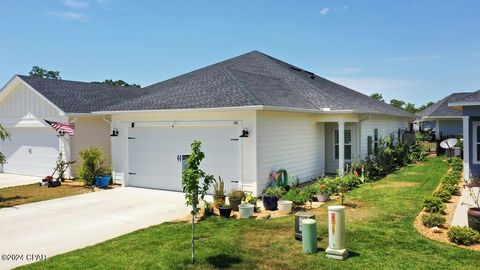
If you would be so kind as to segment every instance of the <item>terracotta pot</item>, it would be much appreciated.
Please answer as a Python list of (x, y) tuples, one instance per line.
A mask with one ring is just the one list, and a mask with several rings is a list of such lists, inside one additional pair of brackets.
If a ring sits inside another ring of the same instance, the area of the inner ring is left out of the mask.
[(480, 232), (480, 208), (469, 208), (468, 213), (467, 211), (468, 222), (468, 226), (471, 228)]

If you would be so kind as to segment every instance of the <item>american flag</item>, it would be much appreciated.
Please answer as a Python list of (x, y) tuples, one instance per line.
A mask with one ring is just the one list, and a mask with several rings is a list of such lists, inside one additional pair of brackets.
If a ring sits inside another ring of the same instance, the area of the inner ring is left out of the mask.
[(75, 125), (72, 123), (64, 123), (49, 121), (45, 119), (44, 120), (45, 122), (49, 124), (52, 128), (60, 133), (69, 134), (67, 135), (73, 136), (75, 133)]

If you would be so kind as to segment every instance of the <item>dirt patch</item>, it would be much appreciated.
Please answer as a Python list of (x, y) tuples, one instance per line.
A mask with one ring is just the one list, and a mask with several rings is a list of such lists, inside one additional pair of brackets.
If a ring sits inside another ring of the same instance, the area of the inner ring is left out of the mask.
[(435, 232), (430, 228), (425, 227), (421, 220), (421, 216), (426, 213), (423, 211), (415, 218), (414, 222), (414, 226), (417, 231), (424, 236), (432, 240), (448, 244), (462, 248), (476, 251), (480, 251), (480, 244), (469, 246), (458, 245), (449, 241), (447, 234), (449, 228), (451, 224), (456, 207), (460, 199), (460, 196), (452, 196), (452, 198), (449, 202), (445, 203), (446, 208), (444, 212), (446, 221), (442, 228), (440, 228), (440, 232)]
[(383, 183), (376, 185), (372, 186), (372, 189), (377, 189), (390, 188), (406, 188), (411, 187), (418, 186), (418, 183), (412, 182), (386, 182), (388, 183)]

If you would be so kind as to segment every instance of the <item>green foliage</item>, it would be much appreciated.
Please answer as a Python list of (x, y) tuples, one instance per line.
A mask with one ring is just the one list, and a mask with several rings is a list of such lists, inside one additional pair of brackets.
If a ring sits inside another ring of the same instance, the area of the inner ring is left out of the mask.
[(426, 213), (421, 216), (421, 217), (423, 225), (429, 228), (435, 227), (435, 226), (439, 227), (443, 225), (446, 221), (445, 217), (441, 214), (435, 213)]
[(217, 196), (224, 196), (225, 194), (224, 182), (222, 178), (219, 175), (218, 180), (214, 180), (213, 186), (214, 190), (214, 195)]
[[(11, 135), (1, 124), (0, 126), (0, 140), (2, 141), (6, 141), (4, 140), (10, 139)], [(3, 153), (0, 152), (0, 164), (2, 164), (2, 165), (6, 163), (6, 158)]]
[(423, 205), (424, 207), (426, 212), (431, 213), (441, 213), (445, 208), (445, 206), (441, 198), (431, 196), (431, 197), (426, 198)]
[(405, 102), (400, 100), (395, 99), (391, 99), (393, 100), (390, 100), (390, 105), (391, 105), (398, 108), (403, 109), (403, 107), (405, 104)]
[(378, 93), (374, 93), (370, 95), (371, 98), (378, 101), (382, 102), (386, 102), (385, 101), (382, 94)]
[(122, 80), (115, 80), (107, 79), (102, 82), (95, 82), (93, 83), (98, 83), (111, 85), (115, 86), (130, 87), (140, 88), (141, 86), (137, 84), (130, 84)]
[(480, 240), (480, 233), (477, 231), (469, 227), (451, 226), (447, 234), (450, 240), (451, 241), (457, 244), (469, 246), (478, 243)]
[(38, 66), (33, 66), (31, 71), (29, 72), (29, 76), (34, 77), (44, 78), (51, 79), (61, 79), (59, 71), (50, 71), (45, 69)]
[(433, 196), (436, 197), (440, 198), (442, 201), (443, 202), (448, 202), (451, 198), (452, 195), (449, 190), (443, 189), (442, 187), (444, 186), (441, 186), (441, 188), (433, 193)]
[(182, 174), (182, 182), (183, 192), (185, 192), (186, 204), (188, 206), (192, 206), (192, 210), (191, 213), (193, 216), (197, 214), (200, 209), (198, 207), (198, 203), (200, 199), (204, 200), (203, 199), (207, 192), (211, 183), (215, 180), (212, 175), (208, 175), (203, 171), (199, 168), (201, 162), (205, 157), (204, 153), (201, 150), (201, 141), (194, 141), (191, 145), (191, 153), (186, 162), (186, 167)]
[(263, 195), (266, 196), (271, 196), (279, 198), (285, 193), (285, 189), (282, 187), (277, 186), (273, 187), (269, 187), (264, 190)]
[(91, 147), (91, 148), (81, 151), (79, 155), (81, 156), (82, 162), (78, 169), (79, 176), (84, 179), (87, 185), (94, 185), (96, 176), (104, 175), (106, 174), (110, 174), (110, 169), (107, 163), (106, 158), (100, 150), (99, 148), (95, 147)]
[(445, 185), (458, 185), (460, 178), (461, 174), (453, 172), (448, 172), (450, 173), (445, 174), (444, 178), (442, 180), (442, 184)]
[(458, 195), (459, 191), (459, 189), (458, 185), (454, 184), (456, 185), (448, 184), (443, 184), (441, 187), (441, 189), (446, 191), (447, 192), (452, 195)]
[(230, 192), (228, 196), (229, 197), (233, 199), (239, 199), (243, 200), (245, 196), (245, 193), (243, 191), (239, 190), (234, 190)]
[(313, 196), (311, 188), (306, 188), (308, 187), (303, 188), (297, 187), (292, 187), (287, 193), (282, 196), (282, 199), (292, 201), (294, 204), (299, 205), (303, 205), (309, 201), (312, 197)]

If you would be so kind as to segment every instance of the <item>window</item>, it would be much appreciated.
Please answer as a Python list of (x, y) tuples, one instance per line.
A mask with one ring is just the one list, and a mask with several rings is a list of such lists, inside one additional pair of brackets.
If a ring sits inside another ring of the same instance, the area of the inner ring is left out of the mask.
[[(344, 159), (347, 160), (351, 160), (352, 158), (352, 134), (350, 129), (345, 129), (344, 132)], [(334, 157), (337, 161), (338, 160), (339, 156), (339, 131), (336, 129), (334, 132), (334, 138), (335, 144)]]
[(475, 164), (480, 164), (480, 122), (478, 121), (474, 121), (473, 123), (472, 121), (473, 134), (471, 142), (473, 143), (471, 150), (472, 148), (473, 150), (473, 157), (472, 155), (473, 161), (471, 161)]

